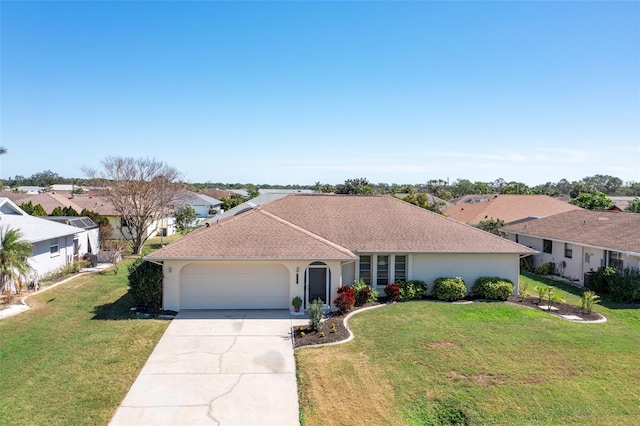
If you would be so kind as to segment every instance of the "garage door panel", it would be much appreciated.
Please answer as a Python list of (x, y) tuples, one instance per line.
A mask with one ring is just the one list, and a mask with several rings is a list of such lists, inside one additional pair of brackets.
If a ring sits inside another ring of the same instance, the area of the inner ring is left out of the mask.
[(289, 305), (289, 272), (282, 264), (193, 264), (185, 266), (181, 273), (181, 309), (287, 309)]

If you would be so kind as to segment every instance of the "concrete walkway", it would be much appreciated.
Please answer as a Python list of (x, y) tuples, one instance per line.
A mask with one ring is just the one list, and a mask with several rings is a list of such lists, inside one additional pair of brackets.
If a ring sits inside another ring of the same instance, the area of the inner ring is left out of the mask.
[(114, 416), (110, 425), (298, 425), (298, 401), (293, 350), (290, 334), (292, 325), (298, 321), (291, 319), (288, 311), (272, 310), (221, 310), (217, 311), (181, 311), (169, 326)]

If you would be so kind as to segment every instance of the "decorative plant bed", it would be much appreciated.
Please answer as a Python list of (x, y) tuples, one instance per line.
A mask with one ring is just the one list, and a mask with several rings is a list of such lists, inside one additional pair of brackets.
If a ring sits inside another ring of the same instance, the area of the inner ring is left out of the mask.
[(381, 302), (371, 302), (353, 309), (348, 313), (343, 315), (339, 315), (335, 313), (329, 313), (324, 316), (322, 325), (320, 330), (316, 331), (311, 330), (310, 325), (297, 326), (293, 328), (294, 348), (306, 346), (317, 345), (339, 342), (348, 339), (350, 335), (349, 331), (344, 324), (345, 317), (352, 313), (371, 306), (375, 306), (385, 304)]
[(563, 303), (555, 303), (549, 311), (546, 301), (544, 299), (541, 304), (538, 297), (529, 296), (521, 302), (518, 296), (510, 296), (508, 302), (537, 309), (550, 314), (558, 316), (571, 321), (601, 321), (606, 319), (601, 315), (593, 310), (589, 315), (579, 306)]

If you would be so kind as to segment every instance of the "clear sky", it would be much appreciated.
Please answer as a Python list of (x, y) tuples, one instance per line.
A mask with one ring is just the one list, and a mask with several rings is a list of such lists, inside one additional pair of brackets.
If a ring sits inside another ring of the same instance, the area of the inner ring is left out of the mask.
[(25, 2), (1, 1), (0, 6), (1, 41), (0, 60), (0, 144), (9, 151), (1, 160), (0, 177), (27, 176), (47, 169), (66, 177), (83, 177), (82, 166), (99, 168), (101, 160), (110, 155), (157, 158), (181, 171), (189, 182), (227, 182), (289, 184), (337, 183), (363, 176), (376, 183), (423, 183), (430, 179), (513, 180), (533, 185), (562, 179), (575, 180), (596, 174), (609, 174), (627, 181), (640, 181), (640, 2), (552, 2), (363, 2), (129, 2), (113, 1)]

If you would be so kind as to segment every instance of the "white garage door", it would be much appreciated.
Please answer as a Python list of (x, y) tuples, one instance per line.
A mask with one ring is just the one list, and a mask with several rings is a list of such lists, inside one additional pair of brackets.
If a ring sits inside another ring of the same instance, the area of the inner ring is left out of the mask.
[(181, 272), (181, 309), (289, 309), (289, 272), (282, 264), (192, 264), (184, 267)]

